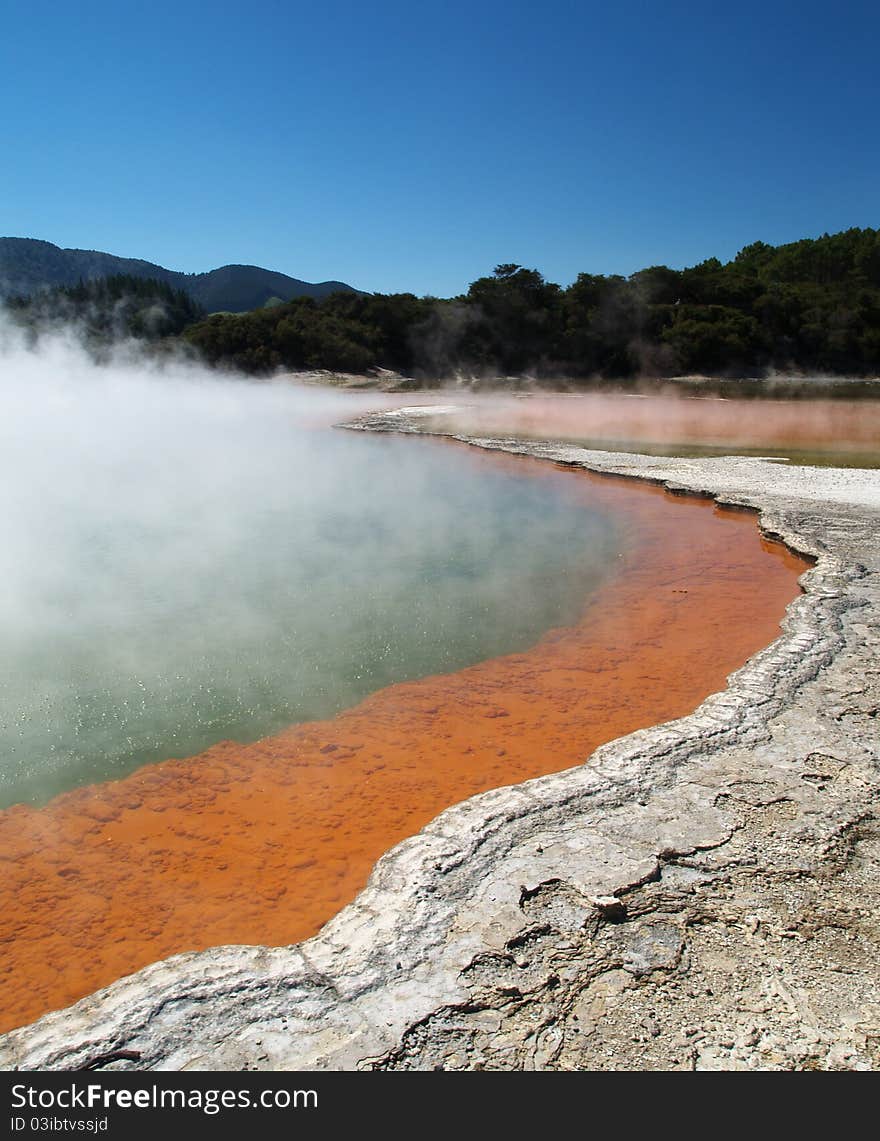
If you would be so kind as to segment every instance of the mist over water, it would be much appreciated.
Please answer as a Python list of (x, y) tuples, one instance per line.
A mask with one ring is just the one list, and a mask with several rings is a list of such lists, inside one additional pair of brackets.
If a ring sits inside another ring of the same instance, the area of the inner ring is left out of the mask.
[(331, 424), (359, 412), (357, 397), (219, 378), (187, 364), (157, 368), (125, 355), (99, 369), (67, 338), (43, 341), (37, 353), (7, 333), (0, 337), (0, 527), (0, 804), (43, 800), (61, 789), (126, 773), (144, 762), (192, 754), (221, 739), (253, 740), (297, 721), (325, 717), (392, 682), (449, 670), (531, 644), (549, 627), (576, 620), (586, 596), (614, 562), (618, 539), (611, 519), (588, 509), (557, 480), (531, 479), (451, 445), (333, 430)]
[(610, 393), (526, 394), (462, 400), (466, 407), (434, 421), (440, 431), (566, 440), (590, 448), (668, 455), (754, 455), (779, 457), (797, 463), (865, 467), (880, 467), (880, 401), (867, 399), (760, 399), (689, 397), (668, 391), (648, 393)]

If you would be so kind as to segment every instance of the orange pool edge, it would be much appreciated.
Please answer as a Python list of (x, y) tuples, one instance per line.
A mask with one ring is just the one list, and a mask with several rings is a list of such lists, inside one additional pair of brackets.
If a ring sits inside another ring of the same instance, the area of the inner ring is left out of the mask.
[(612, 510), (626, 523), (630, 538), (620, 572), (605, 582), (574, 627), (549, 631), (534, 647), (445, 675), (388, 687), (329, 721), (307, 723), (246, 746), (227, 741), (193, 757), (147, 766), (121, 780), (67, 792), (40, 809), (20, 805), (0, 813), (0, 944), (0, 1031), (23, 1025), (171, 953), (234, 943), (284, 945), (308, 938), (361, 891), (378, 857), (448, 807), (478, 792), (568, 768), (585, 760), (598, 745), (640, 728), (685, 715), (726, 684), (726, 676), (779, 634), (779, 622), (809, 562), (760, 536), (755, 515), (718, 508), (709, 499), (674, 497), (655, 485), (555, 468), (540, 461), (491, 455), (485, 462), (512, 464), (527, 478), (579, 480), (586, 502)]

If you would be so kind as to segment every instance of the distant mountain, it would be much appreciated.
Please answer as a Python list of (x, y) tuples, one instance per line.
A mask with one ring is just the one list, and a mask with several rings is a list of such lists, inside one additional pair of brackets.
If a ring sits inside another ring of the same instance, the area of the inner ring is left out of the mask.
[(6, 237), (0, 239), (0, 297), (33, 294), (47, 288), (120, 275), (154, 279), (186, 292), (209, 312), (221, 311), (242, 312), (258, 308), (274, 297), (286, 301), (301, 295), (320, 299), (339, 291), (356, 293), (352, 286), (336, 281), (310, 283), (255, 266), (229, 265), (201, 274), (184, 274), (143, 260), (120, 257), (103, 252), (61, 248), (39, 239)]

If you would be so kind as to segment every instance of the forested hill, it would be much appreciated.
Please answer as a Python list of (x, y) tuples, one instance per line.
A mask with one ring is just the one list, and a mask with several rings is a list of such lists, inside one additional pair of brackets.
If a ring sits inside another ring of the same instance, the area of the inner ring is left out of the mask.
[(149, 279), (165, 283), (175, 290), (183, 290), (202, 308), (208, 311), (242, 312), (261, 307), (273, 297), (286, 301), (296, 297), (323, 298), (337, 291), (355, 292), (351, 286), (335, 281), (310, 283), (255, 266), (229, 265), (202, 274), (186, 274), (138, 259), (125, 258), (102, 252), (61, 248), (39, 239), (0, 237), (0, 298), (31, 295), (56, 286), (76, 286), (79, 282), (119, 276)]
[(726, 265), (714, 257), (683, 271), (656, 265), (628, 276), (581, 274), (567, 289), (545, 280), (540, 272), (511, 263), (497, 266), (493, 274), (473, 282), (465, 295), (447, 300), (399, 295), (335, 294), (318, 305), (306, 299), (243, 315), (215, 315), (188, 328), (184, 335), (209, 361), (255, 372), (312, 367), (361, 372), (376, 366), (426, 378), (443, 378), (454, 374), (586, 378), (619, 378), (697, 373), (754, 377), (769, 370), (880, 376), (880, 230), (853, 229), (839, 234), (774, 247), (760, 241), (745, 247)]
[[(182, 338), (209, 363), (257, 374), (306, 368), (363, 373), (379, 367), (427, 381), (459, 375), (493, 379), (527, 375), (540, 379), (616, 379), (700, 374), (738, 378), (762, 376), (769, 371), (880, 377), (880, 229), (854, 229), (775, 247), (759, 241), (745, 247), (727, 264), (713, 257), (685, 270), (655, 265), (627, 276), (582, 273), (566, 288), (546, 280), (539, 271), (509, 262), (471, 283), (465, 294), (448, 299), (401, 294), (365, 294), (334, 282), (313, 286), (255, 267), (231, 266), (202, 275), (182, 275), (147, 263), (80, 251), (65, 251), (44, 242), (0, 238), (0, 279), (11, 250), (19, 273), (14, 288), (7, 268), (1, 293), (41, 295), (16, 302), (18, 319), (36, 330), (73, 312), (101, 344), (121, 324), (105, 315), (108, 305), (124, 314), (123, 334), (147, 340)], [(75, 275), (62, 288), (40, 293), (54, 276)], [(113, 270), (105, 288), (94, 289)]]

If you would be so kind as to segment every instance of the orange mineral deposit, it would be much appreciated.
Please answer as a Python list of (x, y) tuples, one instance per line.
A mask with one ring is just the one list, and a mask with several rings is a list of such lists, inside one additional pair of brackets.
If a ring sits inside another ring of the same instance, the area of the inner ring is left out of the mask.
[(724, 688), (726, 676), (779, 634), (779, 622), (807, 563), (760, 536), (754, 514), (721, 510), (705, 499), (675, 497), (655, 487), (494, 455), (485, 462), (510, 464), (525, 478), (577, 481), (585, 502), (614, 512), (626, 534), (618, 569), (586, 604), (579, 623), (550, 631), (533, 647), (453, 673), (390, 686), (328, 721), (301, 724), (250, 745), (224, 741), (197, 756), (146, 766), (123, 779), (67, 792), (40, 809), (19, 805), (0, 813), (0, 1008), (3, 1030), (28, 1023), (162, 957), (223, 944), (290, 944), (311, 936), (362, 889), (377, 858), (447, 807), (476, 793), (578, 765), (600, 744), (630, 731), (689, 713), (706, 695)]

